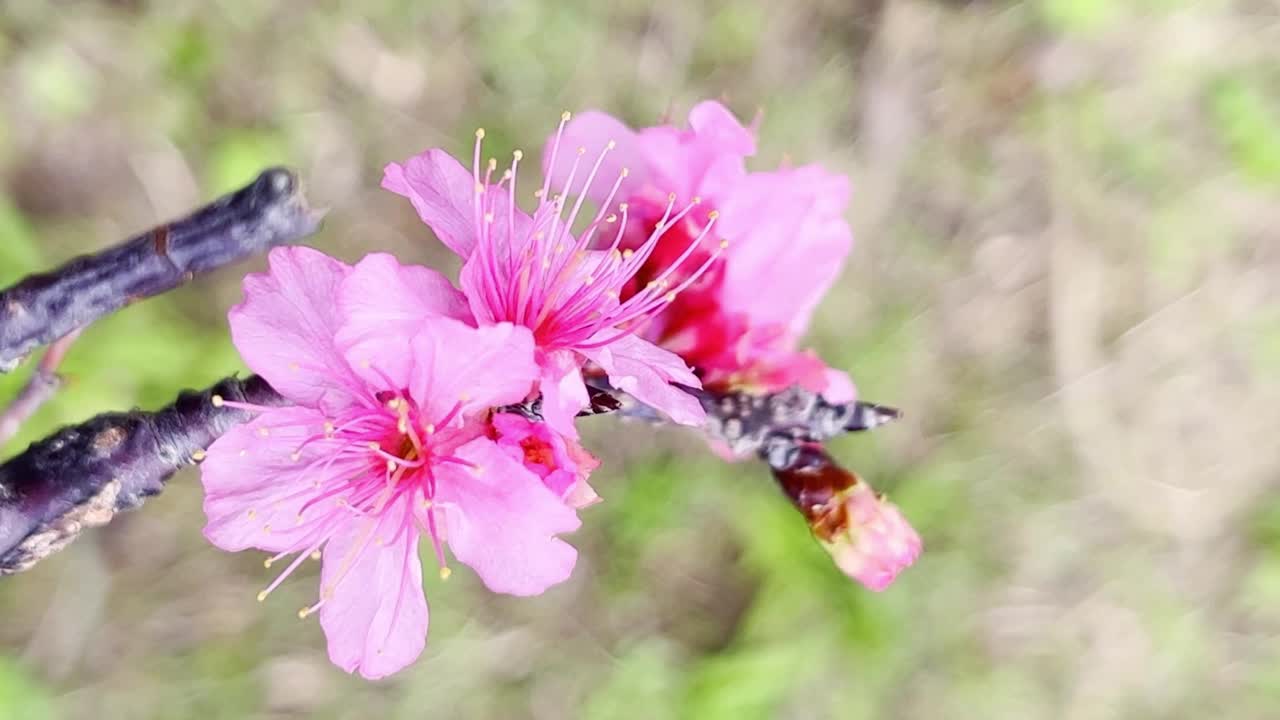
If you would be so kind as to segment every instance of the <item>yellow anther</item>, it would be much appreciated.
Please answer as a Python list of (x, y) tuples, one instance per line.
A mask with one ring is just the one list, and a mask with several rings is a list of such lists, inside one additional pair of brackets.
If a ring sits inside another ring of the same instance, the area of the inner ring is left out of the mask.
[(720, 249), (727, 249), (729, 246), (729, 241), (727, 240), (721, 240), (719, 244)]
[(271, 434), (269, 428), (265, 427), (262, 427), (258, 429), (258, 434), (263, 437), (267, 437)]
[(297, 462), (301, 460), (302, 454), (298, 451), (294, 451), (290, 456), (292, 461)]
[(579, 146), (576, 151), (577, 155), (581, 156), (585, 155), (586, 151), (586, 150), (585, 146)]
[(333, 422), (329, 421), (325, 421), (323, 427), (324, 433), (326, 437), (330, 437), (336, 432), (336, 428)]
[(609, 140), (606, 145), (606, 150), (612, 150), (616, 148), (616, 141), (612, 140)]
[(613, 223), (617, 221), (617, 214), (610, 214), (605, 219), (606, 223)]
[(702, 200), (703, 199), (699, 196), (695, 196), (692, 200), (692, 204), (696, 205), (701, 204)]
[(475, 132), (475, 137), (478, 139), (483, 139), (485, 136), (485, 131), (482, 127), (477, 129)]
[(439, 570), (439, 576), (442, 581), (447, 581), (450, 577), (453, 571), (448, 567), (441, 567)]
[(257, 595), (257, 601), (260, 602), (266, 601), (265, 600), (268, 595), (268, 591), (262, 590)]
[(251, 519), (255, 517), (256, 516), (256, 512), (254, 509), (250, 508), (246, 513), (246, 517)]
[(634, 251), (631, 249), (624, 249), (621, 256), (625, 259), (630, 259), (634, 255)]
[(263, 566), (268, 569), (272, 566), (273, 562), (273, 558), (266, 558), (263, 562)]
[(676, 200), (677, 196), (674, 192), (670, 192), (672, 193), (669, 193), (668, 198), (669, 202), (673, 202)]
[(544, 194), (544, 191), (540, 188), (536, 190), (533, 194), (535, 198), (542, 198)]
[(593, 284), (595, 280), (596, 279), (592, 276), (587, 276), (584, 280), (584, 284), (589, 286)]
[(397, 429), (400, 434), (407, 434), (409, 428), (407, 418), (402, 416), (397, 423)]
[(319, 561), (322, 557), (322, 554), (320, 550), (316, 550), (311, 553), (310, 558), (315, 561)]
[(311, 611), (309, 607), (304, 607), (299, 610), (297, 614), (300, 620), (305, 620), (309, 615)]
[[(623, 212), (627, 211), (629, 207), (629, 203), (624, 202), (619, 205), (619, 210)], [(626, 168), (624, 168), (624, 177), (626, 174)]]
[(426, 434), (430, 434), (434, 433), (435, 429), (435, 425), (432, 423), (428, 423), (424, 428)]
[(709, 220), (716, 220), (719, 216), (719, 212), (714, 210), (709, 212), (707, 216)]
[(366, 443), (367, 447), (371, 450), (375, 450), (376, 451), (381, 450), (381, 445), (376, 441), (370, 441)]
[(270, 534), (271, 532), (271, 527), (270, 523), (268, 523), (263, 526), (262, 532), (265, 534)]
[(191, 456), (192, 460), (196, 462), (200, 462), (204, 460), (207, 456), (205, 450), (197, 450)]
[(485, 193), (485, 187), (483, 183), (475, 182), (474, 190), (477, 195)]
[(515, 161), (519, 161), (523, 159), (523, 151), (519, 149), (513, 150), (513, 157)]
[(569, 121), (572, 115), (569, 111), (563, 111), (561, 117), (561, 121), (565, 122)]
[(225, 401), (221, 395), (214, 394), (211, 398), (211, 402), (214, 407), (222, 407)]
[(491, 172), (496, 169), (497, 165), (497, 159), (492, 157), (488, 159), (487, 166), (489, 171)]
[(395, 471), (397, 467), (397, 464), (395, 460), (387, 460), (386, 464), (388, 471)]
[(666, 294), (665, 299), (668, 303), (672, 302), (676, 299), (677, 295), (675, 292), (670, 292)]

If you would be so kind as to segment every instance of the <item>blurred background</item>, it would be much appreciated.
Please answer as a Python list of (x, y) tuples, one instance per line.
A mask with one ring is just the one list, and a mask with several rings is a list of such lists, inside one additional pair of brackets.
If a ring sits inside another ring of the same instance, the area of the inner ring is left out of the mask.
[[(204, 543), (197, 478), (182, 473), (165, 494), (23, 575), (0, 579), (0, 718), (915, 718), (1278, 718), (1280, 710), (1280, 221), (1280, 2), (1266, 0), (1038, 0), (1034, 2), (879, 0), (641, 2), (637, 0), (374, 1), (0, 0), (0, 286), (170, 218), (280, 162), (300, 168), (314, 203), (333, 208), (315, 245), (350, 260), (376, 249), (451, 268), (406, 202), (378, 189), (382, 165), (433, 146), (469, 152), (474, 127), (484, 125), (494, 152), (537, 150), (563, 109), (605, 108), (636, 125), (678, 119), (700, 98), (723, 98), (744, 120), (763, 110), (759, 168), (816, 161), (853, 177), (856, 247), (809, 340), (835, 365), (850, 369), (865, 398), (905, 408), (904, 422), (834, 444), (836, 454), (900, 504), (926, 540), (924, 557), (883, 595), (866, 591), (839, 574), (757, 464), (722, 465), (690, 434), (641, 427), (586, 423), (605, 464), (592, 483), (607, 501), (584, 512), (574, 579), (533, 600), (491, 596), (465, 570), (445, 584), (428, 573), (432, 633), (425, 656), (407, 671), (376, 685), (348, 677), (328, 664), (319, 625), (294, 614), (315, 595), (317, 566), (302, 570), (261, 606), (254, 597), (272, 576), (255, 553), (225, 554)], [(243, 367), (228, 341), (224, 316), (258, 258), (91, 326), (64, 365), (74, 382), (1, 453), (7, 457), (58, 426), (109, 409), (155, 406)], [(0, 403), (15, 394), (29, 369), (0, 379)]]

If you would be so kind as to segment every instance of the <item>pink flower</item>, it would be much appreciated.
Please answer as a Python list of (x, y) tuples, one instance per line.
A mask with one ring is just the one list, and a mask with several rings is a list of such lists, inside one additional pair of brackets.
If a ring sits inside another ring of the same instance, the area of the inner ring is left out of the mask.
[[(688, 130), (664, 124), (635, 131), (600, 111), (581, 114), (565, 128), (562, 142), (585, 147), (589, 153), (614, 144), (613, 163), (625, 162), (630, 171), (617, 189), (592, 188), (588, 197), (608, 207), (623, 202), (630, 210), (623, 248), (647, 238), (663, 214), (668, 195), (674, 193), (680, 203), (699, 198), (702, 204), (663, 235), (647, 263), (635, 274), (636, 288), (644, 285), (674, 255), (693, 242), (700, 243), (693, 258), (702, 258), (710, 251), (703, 240), (708, 218), (717, 210), (724, 214), (715, 234), (731, 244), (723, 263), (710, 270), (660, 313), (643, 335), (684, 358), (710, 387), (767, 392), (798, 384), (823, 394), (832, 402), (852, 402), (855, 389), (845, 373), (829, 369), (815, 354), (796, 350), (816, 306), (836, 278), (853, 242), (850, 229), (843, 217), (849, 195), (848, 180), (813, 165), (767, 172), (747, 172), (744, 159), (756, 153), (754, 131), (744, 127), (718, 102), (702, 102), (690, 111)], [(547, 173), (557, 184), (571, 172), (569, 163), (548, 153)]]
[(871, 590), (882, 591), (892, 583), (900, 572), (914, 563), (923, 549), (921, 539), (897, 507), (882, 496), (878, 496), (865, 482), (859, 482), (832, 499), (832, 505), (823, 508), (824, 520), (833, 531), (829, 537), (819, 536), (820, 541), (842, 571)]
[(490, 419), (490, 434), (505, 452), (543, 480), (544, 484), (567, 504), (576, 509), (598, 502), (599, 498), (587, 482), (590, 473), (599, 466), (599, 462), (574, 439), (565, 437), (544, 423), (535, 422), (514, 413), (495, 413)]
[[(699, 387), (698, 379), (679, 357), (637, 336), (638, 331), (709, 270), (723, 242), (702, 253), (699, 245), (716, 224), (716, 212), (699, 215), (701, 229), (658, 265), (651, 258), (666, 233), (697, 210), (695, 201), (677, 210), (674, 196), (666, 199), (648, 220), (648, 234), (622, 249), (625, 231), (631, 227), (626, 203), (609, 212), (610, 201), (629, 175), (611, 144), (602, 143), (584, 163), (585, 149), (567, 152), (557, 140), (549, 148), (550, 159), (569, 158), (555, 189), (548, 178), (536, 194), (540, 201), (531, 217), (516, 206), (516, 177), (522, 154), (517, 150), (510, 168), (495, 182), (496, 161), (490, 160), (482, 174), (480, 129), (470, 172), (442, 150), (432, 149), (401, 164), (387, 165), (382, 186), (410, 199), (422, 220), (464, 261), (459, 282), (475, 322), (480, 325), (507, 322), (529, 328), (536, 342), (543, 413), (549, 425), (568, 438), (576, 437), (572, 419), (589, 402), (581, 371), (588, 360), (607, 374), (614, 385), (683, 424), (700, 425), (706, 417), (698, 401), (671, 383)], [(588, 195), (607, 201), (576, 238), (571, 232)], [(635, 288), (633, 278), (647, 266), (646, 285)], [(566, 112), (559, 129), (562, 133), (569, 118)]]
[[(364, 326), (373, 310), (354, 320), (334, 302), (354, 269), (316, 251), (297, 247), (272, 250), (269, 273), (245, 278), (245, 301), (229, 313), (233, 338), (246, 363), (295, 405), (260, 409), (255, 419), (228, 432), (210, 447), (200, 469), (205, 490), (206, 538), (229, 551), (257, 548), (275, 553), (268, 566), (294, 556), (284, 571), (258, 596), (263, 599), (314, 552), (323, 556), (319, 600), (298, 613), (303, 617), (318, 611), (334, 664), (373, 679), (395, 672), (414, 660), (424, 648), (428, 622), (418, 550), (420, 536), (430, 537), (443, 577), (448, 575), (444, 544), (493, 591), (532, 596), (567, 578), (576, 560), (576, 550), (555, 536), (578, 528), (577, 514), (535, 473), (485, 434), (490, 408), (524, 400), (537, 377), (532, 334), (525, 328), (502, 322), (475, 329), (449, 317), (417, 318), (416, 332), (391, 339)], [(405, 269), (414, 287), (383, 286), (379, 293), (416, 293), (447, 305), (451, 298), (447, 281), (425, 269)], [(383, 310), (394, 324), (395, 304)]]

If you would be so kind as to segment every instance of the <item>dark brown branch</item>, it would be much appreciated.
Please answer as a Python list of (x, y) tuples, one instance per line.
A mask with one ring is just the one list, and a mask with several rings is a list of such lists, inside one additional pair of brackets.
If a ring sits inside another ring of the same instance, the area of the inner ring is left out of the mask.
[(23, 571), (69, 544), (84, 528), (104, 525), (119, 511), (135, 508), (162, 490), (167, 480), (179, 469), (196, 461), (204, 449), (230, 428), (249, 419), (249, 412), (213, 405), (211, 398), (215, 394), (231, 400), (262, 405), (278, 405), (284, 401), (259, 377), (243, 380), (228, 378), (201, 392), (185, 392), (171, 405), (156, 412), (135, 411), (100, 415), (82, 424), (64, 428), (0, 466), (0, 575)]
[(0, 372), (13, 371), (30, 352), (133, 302), (171, 290), (199, 274), (309, 235), (317, 231), (322, 214), (308, 207), (296, 176), (284, 168), (268, 169), (247, 186), (221, 198), (183, 218), (145, 232), (100, 253), (79, 257), (48, 273), (30, 276), (0, 293)]

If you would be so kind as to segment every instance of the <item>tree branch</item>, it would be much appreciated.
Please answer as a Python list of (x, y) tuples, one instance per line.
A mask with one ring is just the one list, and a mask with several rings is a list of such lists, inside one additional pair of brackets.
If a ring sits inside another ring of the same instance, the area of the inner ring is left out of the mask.
[(64, 380), (57, 370), (66, 353), (79, 335), (78, 330), (55, 341), (46, 351), (35, 372), (12, 402), (0, 412), (0, 449), (16, 434), (23, 423), (38, 411), (41, 406), (53, 397), (63, 384)]
[(185, 217), (147, 231), (99, 253), (79, 257), (50, 272), (28, 277), (0, 293), (0, 373), (14, 370), (29, 353), (135, 301), (171, 290), (198, 274), (229, 264), (277, 245), (293, 242), (317, 231), (323, 213), (309, 209), (296, 176), (287, 169), (275, 168), (264, 171), (254, 182), (203, 207)]
[(135, 411), (100, 415), (84, 423), (62, 429), (0, 466), (0, 576), (23, 571), (69, 544), (84, 528), (104, 525), (118, 512), (140, 506), (145, 499), (162, 491), (167, 480), (179, 469), (200, 459), (202, 451), (229, 429), (251, 418), (250, 412), (213, 405), (212, 396), (259, 405), (278, 405), (284, 401), (259, 377), (225, 379), (202, 392), (183, 392), (171, 406), (154, 412)]

